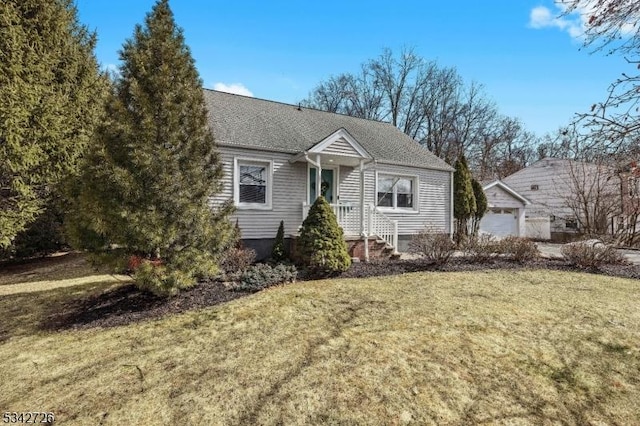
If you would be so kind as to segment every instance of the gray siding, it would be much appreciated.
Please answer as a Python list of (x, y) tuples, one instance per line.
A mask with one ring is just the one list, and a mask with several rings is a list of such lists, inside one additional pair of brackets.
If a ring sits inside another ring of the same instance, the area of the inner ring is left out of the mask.
[[(566, 206), (566, 198), (571, 190), (569, 182), (569, 178), (565, 162), (549, 161), (549, 162), (542, 160), (503, 179), (504, 182), (517, 192), (531, 201), (531, 205), (527, 206), (527, 216), (533, 217), (553, 215), (560, 216), (568, 216), (572, 214)], [(537, 190), (531, 188), (535, 185), (539, 186)]]
[(490, 207), (499, 207), (520, 208), (524, 207), (523, 203), (512, 196), (501, 188), (494, 186), (486, 191), (487, 200)]
[(354, 157), (361, 157), (357, 152), (344, 138), (340, 138), (327, 147), (321, 152), (324, 154), (330, 154), (343, 156)]
[(419, 181), (418, 202), (418, 212), (384, 211), (385, 216), (398, 221), (399, 235), (408, 235), (417, 233), (427, 228), (443, 232), (450, 232), (451, 220), (451, 183), (452, 173), (445, 171), (421, 169), (412, 167), (378, 164), (376, 169), (367, 170), (365, 180), (365, 191), (367, 203), (374, 203), (376, 197), (375, 192), (375, 172), (411, 176), (417, 176)]
[(359, 204), (360, 200), (360, 175), (359, 168), (355, 168), (346, 166), (340, 166), (340, 200), (342, 202), (348, 202), (356, 204)]
[[(303, 162), (290, 164), (288, 160), (293, 156), (289, 154), (259, 151), (241, 148), (222, 146), (219, 148), (224, 169), (224, 183), (222, 192), (211, 201), (216, 204), (233, 198), (233, 176), (234, 158), (238, 157), (258, 160), (273, 161), (273, 189), (271, 210), (236, 210), (232, 218), (233, 222), (237, 219), (242, 232), (242, 238), (250, 239), (274, 238), (280, 221), (284, 219), (286, 235), (296, 235), (302, 222), (302, 204), (307, 198), (307, 164)], [(428, 227), (450, 233), (451, 202), (450, 189), (452, 174), (447, 171), (422, 169), (411, 167), (379, 164), (365, 171), (365, 201), (366, 205), (375, 203), (375, 184), (376, 172), (417, 177), (419, 182), (418, 212), (384, 211), (388, 217), (399, 222), (399, 235), (414, 234)], [(356, 204), (360, 203), (360, 173), (358, 167), (340, 166), (339, 179), (339, 201)]]
[[(517, 192), (531, 201), (531, 205), (526, 206), (526, 217), (543, 217), (554, 216), (551, 222), (552, 232), (573, 231), (565, 227), (565, 219), (575, 218), (575, 212), (569, 207), (571, 198), (575, 198), (576, 185), (584, 189), (606, 176), (606, 172), (595, 164), (583, 163), (560, 159), (548, 158), (539, 161), (503, 179), (504, 182)], [(612, 196), (616, 196), (618, 190), (614, 178), (608, 188), (602, 190), (611, 192)], [(535, 184), (538, 189), (532, 189)]]
[(302, 220), (302, 204), (306, 196), (306, 190), (305, 181), (307, 169), (306, 163), (300, 163), (290, 164), (288, 160), (292, 157), (288, 154), (268, 152), (220, 146), (219, 149), (224, 167), (224, 185), (221, 194), (212, 200), (214, 204), (233, 198), (233, 170), (235, 157), (256, 159), (257, 160), (273, 161), (273, 179), (272, 210), (243, 210), (237, 209), (232, 218), (235, 223), (237, 219), (242, 232), (242, 238), (248, 239), (267, 238), (275, 238), (280, 220), (284, 220), (286, 235), (296, 234)]

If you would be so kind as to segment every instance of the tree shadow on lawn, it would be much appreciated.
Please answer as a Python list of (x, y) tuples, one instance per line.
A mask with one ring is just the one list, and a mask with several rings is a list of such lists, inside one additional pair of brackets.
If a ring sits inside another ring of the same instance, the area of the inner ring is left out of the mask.
[(204, 282), (192, 288), (181, 292), (176, 296), (168, 298), (159, 297), (139, 290), (132, 283), (95, 294), (91, 294), (78, 299), (69, 300), (60, 305), (53, 307), (41, 325), (41, 329), (48, 330), (83, 329), (97, 327), (110, 327), (124, 325), (148, 319), (158, 318), (168, 314), (182, 313), (188, 310), (215, 305), (241, 297), (248, 294), (229, 290), (220, 282)]

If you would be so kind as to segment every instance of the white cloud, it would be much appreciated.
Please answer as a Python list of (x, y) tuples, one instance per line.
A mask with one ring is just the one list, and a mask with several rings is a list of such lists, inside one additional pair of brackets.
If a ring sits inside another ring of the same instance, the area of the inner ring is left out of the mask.
[(529, 26), (535, 29), (550, 28), (557, 28), (567, 32), (573, 38), (579, 39), (584, 35), (586, 24), (586, 10), (581, 9), (569, 15), (560, 16), (564, 11), (562, 7), (556, 7), (554, 11), (544, 6), (538, 6), (531, 10), (530, 15)]
[[(568, 33), (572, 38), (582, 40), (589, 25), (590, 17), (599, 11), (606, 10), (610, 2), (618, 0), (580, 0), (578, 5), (571, 13), (567, 13), (568, 6), (564, 0), (555, 0), (555, 4), (552, 10), (544, 6), (539, 6), (532, 9), (530, 15), (529, 26), (535, 29), (550, 28), (557, 28)], [(620, 31), (622, 35), (631, 35), (635, 33), (635, 27), (632, 23), (628, 23), (621, 26)]]
[(255, 96), (250, 90), (240, 83), (235, 83), (227, 84), (220, 82), (213, 84), (214, 90), (235, 94), (251, 97)]

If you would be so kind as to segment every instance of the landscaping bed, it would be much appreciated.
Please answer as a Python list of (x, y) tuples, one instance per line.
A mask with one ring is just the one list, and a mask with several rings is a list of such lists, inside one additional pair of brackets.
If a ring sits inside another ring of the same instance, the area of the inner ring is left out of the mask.
[[(47, 329), (74, 329), (119, 326), (167, 315), (219, 304), (251, 294), (251, 292), (233, 290), (223, 283), (215, 281), (205, 281), (170, 298), (157, 297), (139, 290), (133, 284), (129, 284), (86, 295), (79, 299), (69, 299), (60, 306), (55, 306), (45, 322)], [(377, 260), (366, 263), (355, 263), (345, 272), (335, 278), (360, 278), (403, 274), (412, 272), (429, 271), (451, 272), (466, 271), (544, 269), (563, 271), (584, 271), (558, 259), (540, 259), (523, 263), (507, 260), (497, 259), (481, 262), (472, 262), (463, 258), (455, 258), (443, 265), (436, 265), (420, 259), (404, 260)], [(640, 279), (640, 266), (622, 265), (604, 265), (600, 269), (585, 271), (598, 274), (625, 278)], [(298, 280), (309, 280), (301, 272)]]

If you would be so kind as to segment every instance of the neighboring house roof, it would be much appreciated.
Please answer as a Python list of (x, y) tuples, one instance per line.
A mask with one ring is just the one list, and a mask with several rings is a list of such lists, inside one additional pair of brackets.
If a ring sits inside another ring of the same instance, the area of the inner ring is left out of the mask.
[(220, 145), (228, 145), (295, 154), (307, 151), (342, 128), (356, 140), (373, 159), (380, 162), (418, 167), (453, 171), (453, 168), (391, 124), (377, 121), (364, 119), (271, 101), (205, 89), (204, 94), (209, 113), (209, 119), (216, 142)]
[[(591, 191), (589, 187), (593, 185), (600, 186), (603, 194), (608, 193), (619, 197), (619, 184), (614, 179), (608, 180), (607, 166), (573, 160), (548, 157), (540, 160), (502, 179), (502, 182), (526, 198), (532, 203), (526, 208), (532, 217), (538, 215), (543, 216), (550, 215), (567, 218), (575, 216), (575, 208), (570, 207), (577, 201), (577, 191)], [(601, 175), (604, 179), (600, 180)]]
[(497, 180), (483, 186), (483, 189), (485, 192), (494, 187), (498, 187), (506, 192), (514, 198), (520, 201), (524, 204), (528, 205), (532, 203), (525, 197), (521, 195), (513, 189), (503, 182), (499, 180)]

